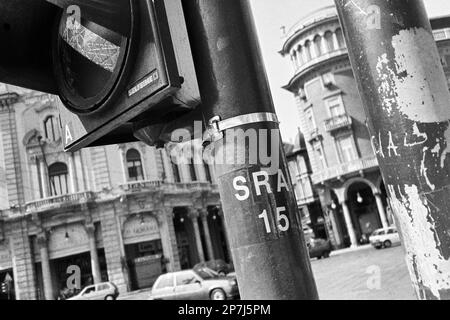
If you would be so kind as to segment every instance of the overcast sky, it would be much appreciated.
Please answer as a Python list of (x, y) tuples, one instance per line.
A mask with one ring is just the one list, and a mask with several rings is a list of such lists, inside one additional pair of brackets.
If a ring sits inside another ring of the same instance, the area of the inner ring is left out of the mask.
[[(252, 5), (264, 58), (277, 113), (280, 120), (283, 137), (287, 142), (293, 140), (296, 134), (299, 123), (299, 117), (292, 94), (280, 88), (287, 83), (292, 75), (292, 70), (289, 60), (281, 57), (278, 53), (282, 45), (280, 28), (284, 25), (288, 29), (300, 19), (311, 12), (322, 7), (334, 4), (333, 0), (251, 0)], [(424, 0), (430, 17), (450, 15), (450, 1), (446, 0)]]

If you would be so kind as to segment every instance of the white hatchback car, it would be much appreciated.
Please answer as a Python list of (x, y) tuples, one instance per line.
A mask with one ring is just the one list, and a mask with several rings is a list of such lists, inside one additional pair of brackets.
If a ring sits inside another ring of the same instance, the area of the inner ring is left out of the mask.
[(110, 282), (104, 282), (106, 283), (101, 283), (85, 287), (79, 294), (73, 297), (67, 300), (116, 300), (119, 294), (118, 288), (114, 284)]
[(377, 249), (386, 248), (388, 248), (394, 245), (399, 245), (401, 244), (399, 234), (396, 228), (394, 227), (390, 227), (388, 228), (384, 228), (376, 230), (375, 230), (369, 238), (371, 245)]

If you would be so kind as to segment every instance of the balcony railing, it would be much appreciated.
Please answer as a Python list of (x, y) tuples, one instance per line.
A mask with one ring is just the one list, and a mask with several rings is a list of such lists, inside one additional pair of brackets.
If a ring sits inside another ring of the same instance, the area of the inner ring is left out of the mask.
[(323, 54), (318, 57), (316, 57), (301, 65), (295, 70), (295, 76), (302, 73), (306, 70), (315, 65), (321, 62), (323, 62), (335, 57), (342, 56), (340, 55), (348, 54), (348, 52), (347, 48), (339, 48), (339, 49)]
[(325, 120), (325, 129), (327, 132), (331, 132), (344, 128), (350, 128), (352, 124), (352, 118), (346, 114), (338, 116)]
[(91, 200), (95, 199), (95, 193), (88, 191), (89, 192), (84, 192), (52, 197), (30, 202), (25, 205), (26, 209), (26, 212), (43, 210), (47, 210), (53, 208), (53, 207), (57, 208), (63, 206), (67, 206), (74, 205), (87, 202)]
[(218, 191), (217, 186), (209, 182), (191, 182), (179, 183), (165, 182), (158, 180), (153, 181), (144, 181), (132, 182), (124, 184), (120, 186), (121, 190), (128, 193), (132, 193), (149, 191), (154, 190), (161, 190), (170, 193), (180, 193), (192, 191), (202, 191), (207, 190)]
[(378, 167), (378, 162), (376, 158), (372, 156), (367, 158), (357, 160), (332, 167), (319, 172), (312, 175), (312, 179), (314, 184), (318, 184), (324, 182), (335, 179), (340, 179), (340, 178), (350, 174), (359, 172), (361, 171)]
[(153, 181), (141, 181), (131, 182), (124, 184), (120, 185), (120, 187), (123, 191), (128, 192), (138, 192), (153, 189), (160, 188), (163, 183), (163, 181), (157, 180)]
[(175, 192), (175, 193), (179, 192), (200, 191), (205, 191), (214, 190), (214, 185), (209, 182), (189, 182), (187, 183), (166, 183), (165, 186), (165, 190), (168, 192)]
[[(156, 180), (158, 181), (144, 181), (132, 182), (121, 185), (120, 188), (123, 192), (130, 193), (136, 193), (154, 190), (160, 190), (167, 193), (188, 193), (194, 191), (205, 191), (218, 192), (218, 186), (209, 182), (198, 182), (176, 183), (168, 183)], [(85, 203), (97, 199), (97, 193), (89, 191), (83, 192), (47, 198), (25, 203), (25, 209), (27, 213), (37, 211), (49, 210), (59, 208), (62, 206), (70, 206)]]

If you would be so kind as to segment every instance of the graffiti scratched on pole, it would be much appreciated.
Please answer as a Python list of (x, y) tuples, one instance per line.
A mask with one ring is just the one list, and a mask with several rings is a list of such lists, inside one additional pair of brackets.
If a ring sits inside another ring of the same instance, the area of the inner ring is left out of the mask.
[(366, 16), (362, 15), (360, 9), (366, 11), (375, 1), (361, 0), (348, 1), (336, 0), (340, 18), (345, 29), (350, 58), (366, 112), (373, 145), (402, 237), (406, 253), (406, 260), (417, 295), (422, 299), (450, 299), (450, 216), (449, 177), (450, 127), (450, 94), (438, 51), (422, 1), (377, 1), (381, 29), (369, 27)]

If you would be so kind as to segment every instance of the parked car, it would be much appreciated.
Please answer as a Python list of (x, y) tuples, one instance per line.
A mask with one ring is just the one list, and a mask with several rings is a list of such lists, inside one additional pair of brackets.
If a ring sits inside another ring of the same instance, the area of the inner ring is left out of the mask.
[(375, 230), (369, 238), (371, 245), (377, 249), (385, 248), (389, 248), (394, 245), (398, 245), (402, 242), (400, 242), (400, 238), (397, 229), (394, 227), (390, 227), (388, 228), (384, 228)]
[(234, 266), (230, 263), (226, 263), (224, 260), (218, 259), (214, 260), (212, 260), (196, 264), (193, 268), (193, 270), (203, 269), (204, 268), (208, 268), (216, 272), (221, 276), (225, 276), (231, 273), (234, 273)]
[(188, 270), (172, 273), (163, 274), (155, 282), (152, 289), (150, 299), (153, 300), (221, 300), (234, 299), (239, 297), (239, 293), (236, 278), (232, 277), (227, 277), (221, 276), (212, 270), (207, 268)]
[(328, 240), (311, 238), (309, 242), (307, 242), (307, 244), (309, 251), (310, 258), (315, 258), (319, 259), (323, 258), (327, 258), (329, 257), (332, 250), (332, 246), (330, 241)]
[(116, 300), (119, 295), (118, 288), (113, 283), (109, 282), (104, 282), (106, 283), (101, 283), (85, 287), (79, 294), (75, 296), (66, 300)]

